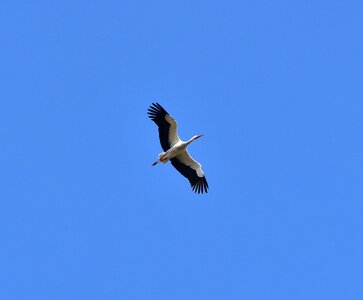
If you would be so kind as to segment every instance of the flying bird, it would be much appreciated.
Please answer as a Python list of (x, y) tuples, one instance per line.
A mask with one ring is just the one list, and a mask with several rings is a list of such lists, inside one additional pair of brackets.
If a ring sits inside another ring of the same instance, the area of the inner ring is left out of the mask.
[(194, 192), (199, 193), (206, 193), (209, 187), (201, 165), (191, 157), (186, 148), (189, 144), (203, 136), (203, 134), (196, 135), (187, 141), (183, 141), (179, 138), (177, 130), (177, 123), (159, 103), (153, 103), (148, 109), (148, 114), (150, 119), (155, 122), (158, 127), (160, 143), (164, 152), (160, 153), (157, 160), (151, 165), (154, 166), (161, 162), (165, 164), (169, 161), (182, 175), (188, 179)]

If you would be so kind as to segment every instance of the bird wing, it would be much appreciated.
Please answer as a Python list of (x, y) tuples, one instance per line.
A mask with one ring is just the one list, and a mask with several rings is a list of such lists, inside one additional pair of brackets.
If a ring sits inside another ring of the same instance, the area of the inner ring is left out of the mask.
[(157, 124), (159, 131), (159, 135), (160, 143), (164, 151), (166, 151), (172, 147), (181, 140), (180, 139), (177, 132), (177, 123), (165, 110), (160, 104), (156, 103), (152, 103), (152, 104), (148, 109), (148, 114), (151, 119)]
[(188, 179), (192, 187), (192, 190), (198, 193), (206, 193), (209, 187), (205, 176), (202, 170), (202, 166), (189, 155), (187, 150), (178, 156), (170, 160), (172, 164), (182, 175)]

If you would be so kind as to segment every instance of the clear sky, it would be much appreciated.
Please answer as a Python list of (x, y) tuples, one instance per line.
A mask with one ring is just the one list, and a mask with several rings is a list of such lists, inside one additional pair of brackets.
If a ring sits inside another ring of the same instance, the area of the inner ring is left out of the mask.
[[(0, 186), (0, 299), (67, 299), (142, 299), (190, 300), (209, 299), (285, 300), (363, 299), (363, 1), (357, 0), (259, 1), (115, 1), (18, 1), (2, 0), (0, 10)], [(189, 151), (203, 166), (210, 188), (208, 195), (194, 195), (187, 181), (168, 164), (151, 167), (161, 149), (155, 124), (147, 118), (146, 110), (152, 102), (159, 102), (179, 123), (179, 134), (183, 140), (203, 132), (205, 136), (189, 146)]]

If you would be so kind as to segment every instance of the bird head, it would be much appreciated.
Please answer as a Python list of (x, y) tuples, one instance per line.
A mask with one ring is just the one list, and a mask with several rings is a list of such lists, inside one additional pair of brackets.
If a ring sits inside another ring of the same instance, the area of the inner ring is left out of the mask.
[(196, 140), (203, 136), (205, 134), (200, 134), (195, 136), (194, 135), (193, 140)]

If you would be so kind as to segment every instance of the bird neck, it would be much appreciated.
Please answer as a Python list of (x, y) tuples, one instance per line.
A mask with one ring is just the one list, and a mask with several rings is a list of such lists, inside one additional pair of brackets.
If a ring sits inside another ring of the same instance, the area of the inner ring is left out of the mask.
[(194, 141), (195, 141), (194, 137), (193, 137), (187, 141), (186, 144), (188, 145)]

